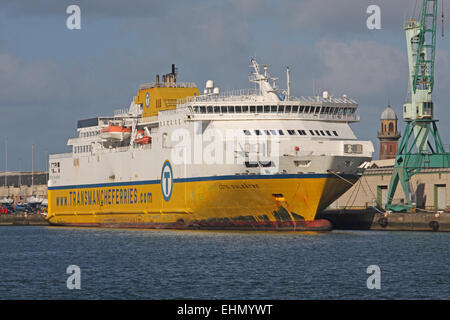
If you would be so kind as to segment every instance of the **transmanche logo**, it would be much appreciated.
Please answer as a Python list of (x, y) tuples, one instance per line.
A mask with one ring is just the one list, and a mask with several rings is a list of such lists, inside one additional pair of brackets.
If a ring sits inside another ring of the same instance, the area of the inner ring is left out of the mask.
[(163, 165), (161, 175), (161, 188), (164, 200), (167, 202), (170, 200), (172, 194), (173, 184), (173, 173), (171, 165), (169, 161), (170, 160), (166, 160)]
[(146, 94), (145, 100), (145, 104), (146, 108), (148, 108), (150, 103), (150, 96), (148, 92)]

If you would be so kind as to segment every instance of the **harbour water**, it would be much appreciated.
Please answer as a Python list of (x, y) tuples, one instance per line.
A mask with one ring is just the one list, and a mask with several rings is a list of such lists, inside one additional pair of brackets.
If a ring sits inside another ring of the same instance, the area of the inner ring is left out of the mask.
[[(450, 273), (448, 264), (450, 260), (450, 238), (449, 233), (413, 232), (351, 231), (334, 231), (326, 233), (187, 231), (110, 229), (6, 226), (0, 228), (0, 299), (301, 299), (450, 299)], [(68, 290), (66, 283), (68, 276), (66, 270), (69, 265), (78, 265), (81, 270), (81, 289)], [(367, 268), (371, 265), (379, 265), (381, 289), (367, 289)]]

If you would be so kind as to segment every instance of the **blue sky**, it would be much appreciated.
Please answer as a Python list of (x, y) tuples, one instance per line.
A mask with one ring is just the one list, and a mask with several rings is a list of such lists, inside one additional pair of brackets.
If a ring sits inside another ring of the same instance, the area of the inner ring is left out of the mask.
[[(403, 28), (404, 17), (419, 11), (420, 0), (226, 0), (205, 1), (91, 0), (87, 1), (45, 0), (38, 1), (4, 0), (0, 4), (0, 106), (2, 113), (0, 120), (0, 170), (4, 170), (4, 139), (8, 138), (8, 170), (17, 170), (20, 158), (24, 170), (31, 169), (31, 144), (35, 144), (35, 169), (46, 169), (47, 154), (67, 151), (66, 142), (75, 132), (77, 120), (98, 115), (111, 115), (115, 109), (127, 107), (141, 83), (153, 81), (156, 74), (167, 73), (172, 62), (179, 66), (179, 81), (195, 82), (202, 89), (206, 80), (213, 79), (222, 90), (250, 87), (247, 77), (250, 57), (256, 56), (261, 63), (269, 64), (272, 75), (280, 78), (280, 86), (285, 87), (284, 69), (287, 65), (291, 68), (292, 90), (295, 95), (312, 95), (314, 82), (317, 90), (327, 90), (336, 95), (348, 94), (359, 102), (361, 122), (352, 126), (358, 138), (372, 140), (378, 152), (377, 132), (379, 128), (379, 117), (389, 101), (401, 119), (401, 108), (407, 93), (407, 61)], [(438, 37), (438, 45), (434, 99), (439, 128), (445, 144), (450, 144), (450, 105), (450, 43), (448, 38)], [(67, 30), (66, 25), (66, 7), (77, 3), (81, 9), (81, 30)], [(381, 7), (381, 30), (370, 30), (366, 28), (367, 7), (373, 3)], [(450, 2), (446, 7), (446, 16), (450, 18)], [(450, 33), (449, 21), (445, 26), (448, 37)]]

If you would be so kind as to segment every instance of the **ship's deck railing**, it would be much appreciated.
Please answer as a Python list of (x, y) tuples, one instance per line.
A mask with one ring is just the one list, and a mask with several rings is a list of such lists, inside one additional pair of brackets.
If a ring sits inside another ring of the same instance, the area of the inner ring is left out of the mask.
[[(197, 96), (191, 96), (177, 100), (177, 104), (179, 105), (187, 103), (192, 103), (211, 102), (213, 105), (216, 102), (236, 102), (243, 103), (241, 102), (251, 101), (265, 103), (273, 103), (273, 101), (264, 101), (264, 96), (260, 94), (260, 91), (256, 89), (243, 89), (239, 90), (234, 90), (219, 94), (209, 94)], [(299, 97), (292, 97), (288, 100), (282, 100), (280, 103), (312, 104), (334, 104), (353, 105), (357, 105), (356, 101), (345, 96), (341, 97), (334, 97), (332, 96), (325, 98), (321, 96), (303, 96)]]
[(125, 152), (129, 150), (130, 148), (130, 146), (129, 145), (125, 146), (118, 147), (112, 148), (107, 150), (110, 150), (110, 152)]
[(71, 152), (67, 153), (55, 154), (50, 154), (49, 157), (49, 159), (57, 159), (68, 158), (72, 157), (73, 153)]
[[(90, 156), (100, 153), (100, 154), (105, 153), (125, 152), (130, 150), (131, 149), (142, 150), (147, 149), (151, 149), (153, 144), (149, 143), (151, 144), (142, 145), (138, 145), (130, 146), (130, 145), (112, 148), (103, 148), (93, 153), (89, 152), (88, 152), (77, 154), (77, 157)], [(68, 158), (72, 158), (74, 154), (71, 152), (67, 153), (55, 154), (50, 154), (49, 157), (50, 160), (63, 159)]]
[(321, 103), (325, 104), (329, 103), (338, 104), (356, 104), (358, 103), (354, 100), (350, 98), (346, 97), (332, 97), (324, 98), (320, 96), (303, 96), (299, 97), (291, 97), (288, 102), (297, 102), (302, 103), (306, 102), (313, 103)]
[(150, 83), (145, 83), (140, 85), (139, 88), (142, 89), (146, 89), (158, 87), (163, 88), (197, 88), (196, 84), (191, 82), (152, 82)]
[(242, 89), (240, 90), (234, 90), (219, 94), (212, 94), (196, 96), (191, 96), (181, 99), (177, 99), (177, 104), (184, 104), (190, 102), (210, 102), (217, 101), (215, 102), (234, 101), (257, 101), (261, 100), (262, 95), (259, 95), (259, 91), (254, 89)]
[(100, 151), (101, 153), (116, 152), (126, 152), (130, 150), (131, 149), (141, 150), (146, 149), (150, 149), (152, 148), (152, 144), (151, 143), (144, 145), (140, 145), (136, 144), (132, 146), (128, 145), (126, 146), (122, 146), (109, 149), (101, 149)]
[(125, 108), (124, 109), (120, 109), (114, 110), (114, 114), (115, 118), (117, 116), (124, 116), (128, 115), (128, 112), (129, 110)]
[(360, 116), (356, 113), (349, 115), (341, 115), (319, 114), (297, 113), (239, 113), (235, 114), (229, 113), (205, 114), (197, 113), (190, 113), (190, 120), (241, 120), (270, 119), (275, 120), (292, 119), (296, 119), (328, 121), (356, 122), (360, 122)]
[(158, 122), (158, 116), (153, 116), (149, 117), (143, 117), (140, 122), (143, 123)]

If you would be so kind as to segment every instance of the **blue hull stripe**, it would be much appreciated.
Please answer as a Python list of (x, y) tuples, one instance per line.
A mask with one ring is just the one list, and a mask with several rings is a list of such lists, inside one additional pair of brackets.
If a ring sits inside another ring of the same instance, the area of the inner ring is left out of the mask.
[[(194, 182), (209, 181), (240, 180), (253, 180), (276, 179), (288, 179), (311, 178), (339, 178), (332, 174), (276, 174), (274, 175), (234, 175), (216, 176), (202, 177), (182, 178), (174, 179), (174, 183)], [(99, 188), (103, 187), (126, 186), (145, 185), (160, 184), (161, 180), (145, 180), (141, 181), (119, 182), (106, 183), (96, 184), (74, 185), (62, 186), (48, 187), (48, 190), (76, 189), (87, 188)], [(357, 175), (346, 174), (340, 176), (347, 179), (358, 179)]]

